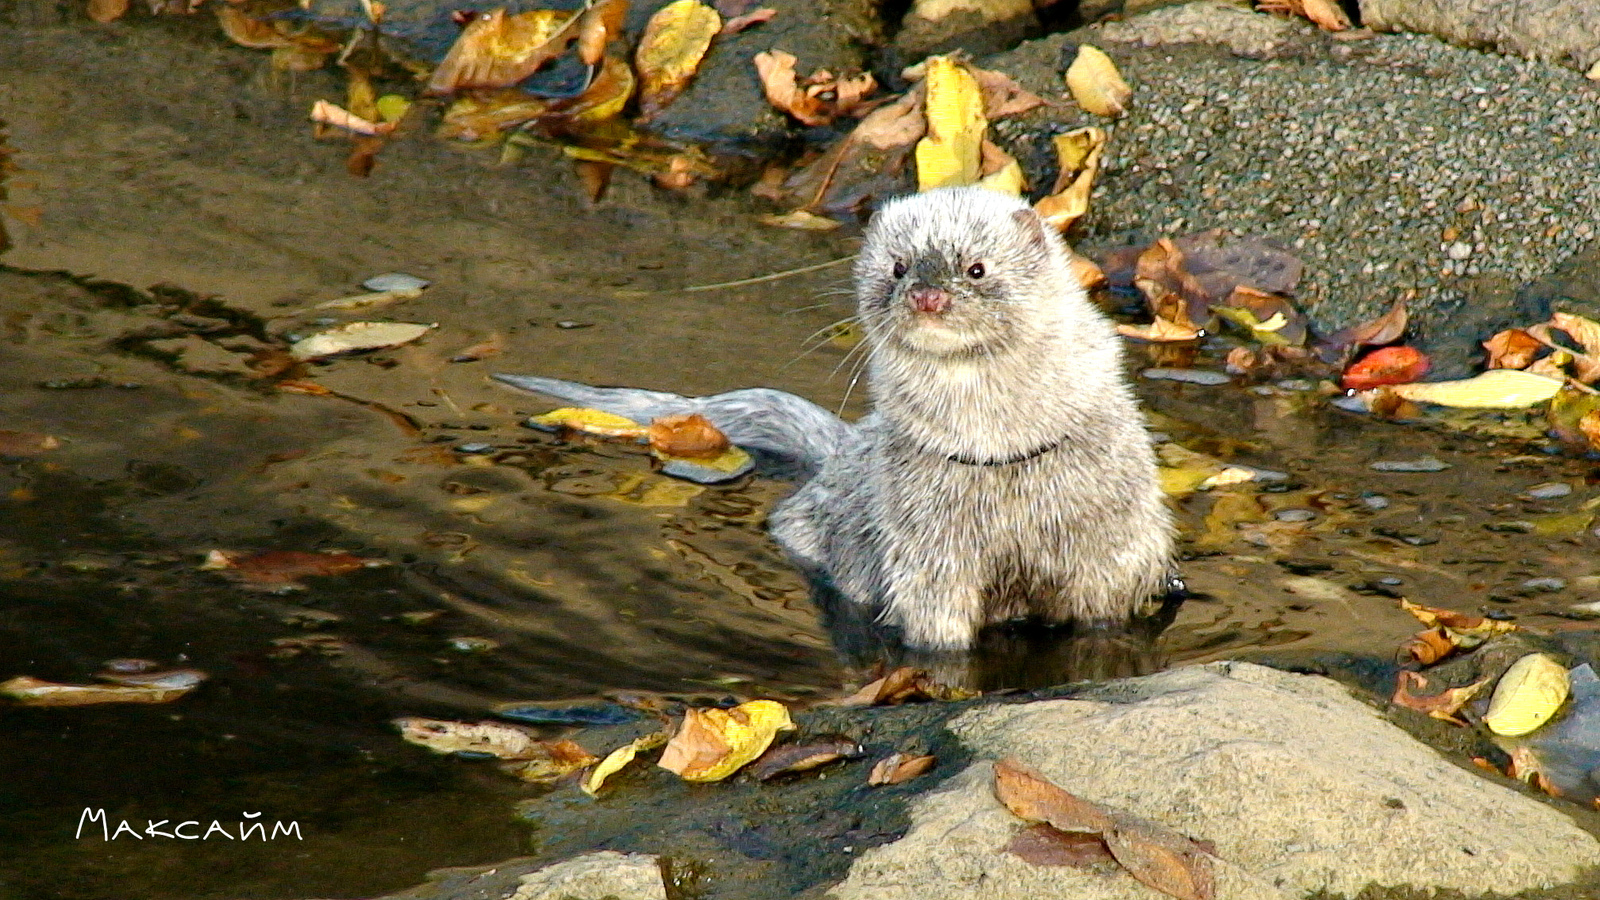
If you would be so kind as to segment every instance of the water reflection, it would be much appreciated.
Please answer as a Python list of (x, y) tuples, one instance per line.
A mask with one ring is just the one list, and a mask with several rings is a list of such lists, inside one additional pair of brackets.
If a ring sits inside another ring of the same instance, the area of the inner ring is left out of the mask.
[(848, 665), (858, 668), (910, 666), (928, 671), (940, 683), (979, 691), (1028, 690), (1081, 681), (1099, 681), (1153, 673), (1165, 667), (1168, 659), (1159, 637), (1174, 620), (1187, 594), (1178, 588), (1153, 603), (1148, 611), (1121, 625), (1050, 625), (1034, 620), (1021, 620), (988, 627), (980, 632), (977, 645), (968, 652), (933, 652), (905, 647), (897, 628), (875, 620), (875, 611), (849, 601), (835, 588), (824, 581), (812, 583), (812, 595), (836, 648)]

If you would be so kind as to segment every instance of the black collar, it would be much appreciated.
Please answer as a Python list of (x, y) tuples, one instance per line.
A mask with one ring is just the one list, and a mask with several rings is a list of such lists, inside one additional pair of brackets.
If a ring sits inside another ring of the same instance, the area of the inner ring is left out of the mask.
[(1059, 448), (1066, 438), (1064, 437), (1053, 442), (1029, 451), (1008, 457), (996, 459), (983, 459), (959, 454), (947, 456), (948, 461), (970, 466), (1003, 466), (1016, 464), (1033, 459)]

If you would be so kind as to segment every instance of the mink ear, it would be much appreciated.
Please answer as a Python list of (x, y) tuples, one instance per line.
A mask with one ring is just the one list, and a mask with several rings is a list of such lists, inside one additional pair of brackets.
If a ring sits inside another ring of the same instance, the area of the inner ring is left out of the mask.
[(1050, 241), (1047, 231), (1049, 227), (1039, 215), (1031, 208), (1019, 209), (1012, 213), (1012, 218), (1017, 222), (1026, 238), (1041, 251), (1048, 249)]

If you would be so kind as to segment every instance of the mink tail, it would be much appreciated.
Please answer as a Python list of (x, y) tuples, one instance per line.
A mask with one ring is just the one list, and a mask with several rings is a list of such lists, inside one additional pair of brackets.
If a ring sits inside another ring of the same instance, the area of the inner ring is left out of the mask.
[(622, 416), (644, 424), (658, 417), (698, 413), (712, 422), (734, 444), (755, 454), (765, 475), (807, 480), (818, 472), (826, 460), (845, 442), (853, 427), (820, 406), (795, 395), (767, 388), (742, 389), (698, 398), (634, 388), (598, 387), (546, 377), (494, 374), (496, 380), (522, 390), (547, 395), (561, 401)]

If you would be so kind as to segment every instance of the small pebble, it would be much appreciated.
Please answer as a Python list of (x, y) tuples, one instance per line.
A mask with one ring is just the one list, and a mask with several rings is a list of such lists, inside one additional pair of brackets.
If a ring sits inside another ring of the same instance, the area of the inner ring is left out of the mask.
[(1363, 506), (1371, 510), (1382, 510), (1390, 507), (1390, 500), (1385, 496), (1378, 494), (1368, 492), (1361, 495), (1359, 499)]
[(491, 639), (479, 637), (462, 636), (449, 639), (448, 644), (450, 648), (456, 651), (466, 653), (484, 653), (492, 651), (502, 646), (499, 642)]
[(1389, 576), (1378, 579), (1378, 583), (1387, 586), (1399, 586), (1403, 584), (1403, 579), (1392, 576)]
[(571, 320), (562, 320), (555, 323), (556, 327), (563, 330), (571, 330), (592, 327), (594, 323), (584, 323)]
[(1511, 521), (1504, 521), (1486, 524), (1485, 528), (1490, 531), (1504, 533), (1532, 533), (1535, 529), (1534, 523), (1523, 520), (1515, 520)]
[(1568, 496), (1573, 492), (1571, 485), (1561, 482), (1549, 482), (1533, 485), (1526, 489), (1525, 493), (1529, 498), (1541, 500), (1555, 499)]
[(1520, 584), (1524, 590), (1551, 593), (1558, 592), (1567, 588), (1567, 580), (1557, 577), (1539, 577), (1526, 580)]
[(1289, 508), (1280, 510), (1275, 513), (1275, 518), (1280, 521), (1291, 522), (1303, 522), (1316, 518), (1316, 512), (1310, 509), (1298, 508)]
[(476, 442), (472, 443), (465, 443), (458, 445), (454, 449), (458, 452), (468, 454), (486, 454), (494, 451), (494, 445), (487, 443)]
[(364, 281), (361, 286), (366, 290), (374, 292), (420, 290), (429, 286), (431, 282), (425, 279), (403, 273), (390, 272), (374, 276)]
[(1140, 374), (1144, 377), (1156, 380), (1169, 380), (1204, 385), (1220, 385), (1229, 383), (1232, 378), (1225, 373), (1211, 370), (1177, 368), (1153, 368), (1145, 370)]
[(1374, 462), (1370, 464), (1370, 468), (1376, 471), (1398, 473), (1428, 473), (1441, 471), (1451, 468), (1451, 465), (1431, 456), (1427, 456), (1414, 460), (1395, 460)]

